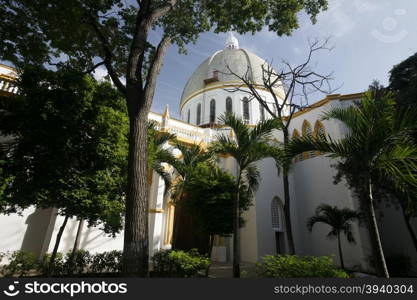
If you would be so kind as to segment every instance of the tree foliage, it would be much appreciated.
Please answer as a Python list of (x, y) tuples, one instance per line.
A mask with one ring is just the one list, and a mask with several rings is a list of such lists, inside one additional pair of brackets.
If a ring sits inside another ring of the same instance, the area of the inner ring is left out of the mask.
[(171, 187), (172, 183), (172, 177), (170, 173), (165, 170), (164, 166), (167, 164), (173, 165), (177, 160), (170, 149), (166, 147), (166, 143), (171, 142), (175, 142), (176, 136), (167, 132), (159, 132), (155, 124), (150, 122), (148, 126), (148, 168), (149, 172), (155, 171), (164, 181), (165, 185), (165, 192), (168, 192)]
[(236, 185), (237, 187), (233, 203), (233, 271), (234, 277), (240, 277), (240, 234), (239, 230), (241, 214), (240, 205), (241, 197), (247, 195), (251, 198), (259, 186), (259, 173), (256, 162), (268, 157), (276, 156), (276, 151), (273, 151), (269, 143), (273, 130), (278, 128), (278, 121), (275, 119), (271, 119), (258, 123), (254, 128), (249, 128), (243, 120), (232, 114), (228, 114), (220, 117), (220, 120), (231, 129), (231, 134), (228, 135), (222, 134), (218, 136), (216, 141), (211, 145), (210, 151), (217, 154), (229, 155), (235, 160), (238, 167), (236, 174)]
[(402, 106), (406, 105), (417, 105), (417, 53), (416, 53), (408, 58), (392, 68), (390, 72), (389, 85), (389, 89), (394, 93), (397, 103)]
[(368, 222), (367, 224), (370, 231), (371, 239), (378, 262), (378, 271), (381, 276), (389, 276), (386, 266), (374, 209), (375, 188), (381, 183), (390, 184), (395, 190), (407, 193), (415, 193), (417, 186), (417, 149), (413, 143), (411, 135), (416, 125), (416, 115), (414, 110), (395, 110), (395, 103), (390, 93), (386, 93), (376, 101), (372, 92), (367, 92), (362, 100), (354, 105), (347, 108), (335, 107), (324, 115), (324, 119), (334, 119), (342, 122), (348, 129), (347, 135), (340, 139), (336, 140), (328, 136), (294, 138), (290, 144), (289, 153), (292, 156), (308, 151), (316, 150), (325, 153), (330, 157), (340, 159), (335, 166), (338, 171), (336, 178), (337, 183), (344, 176), (348, 184), (356, 193)]
[[(114, 0), (60, 1), (40, 0), (34, 1), (0, 0), (0, 15), (3, 19), (0, 53), (1, 59), (15, 62), (53, 62), (63, 59), (62, 54), (67, 55), (66, 60), (72, 64), (87, 70), (94, 66), (94, 58), (99, 57), (112, 59), (111, 65), (118, 75), (123, 74), (130, 55), (129, 47), (136, 34), (145, 34), (136, 32), (138, 14), (148, 9), (151, 25), (158, 31), (170, 37), (182, 50), (188, 42), (195, 42), (199, 34), (212, 29), (216, 32), (224, 32), (234, 30), (240, 33), (261, 31), (265, 26), (279, 35), (288, 35), (299, 26), (298, 13), (304, 9), (314, 23), (318, 13), (327, 8), (327, 0), (285, 0), (273, 1), (247, 0), (243, 2), (226, 0), (221, 1), (195, 0), (167, 1), (160, 0), (150, 1), (128, 1)], [(156, 49), (148, 43), (146, 47), (149, 50)], [(23, 16), (26, 22), (20, 22)], [(153, 51), (148, 52), (151, 56)]]
[[(233, 201), (236, 191), (235, 178), (219, 169), (218, 167), (214, 167), (205, 163), (198, 163), (188, 176), (188, 180), (185, 184), (183, 189), (186, 196), (186, 207), (197, 216), (198, 221), (202, 231), (211, 235), (218, 235), (229, 236), (233, 231)], [(249, 208), (251, 203), (251, 199), (248, 194), (243, 191), (240, 203), (240, 214)], [(240, 221), (241, 228), (245, 223), (241, 216)]]
[(91, 77), (72, 70), (65, 70), (54, 72), (36, 67), (28, 67), (23, 74), (19, 83), (19, 94), (15, 97), (3, 99), (0, 126), (1, 133), (12, 136), (11, 147), (2, 171), (10, 180), (3, 195), (4, 203), (1, 210), (7, 213), (19, 211), (33, 205), (39, 208), (57, 207), (62, 215), (86, 219), (92, 225), (102, 224), (106, 232), (116, 234), (122, 227), (126, 179), (128, 122), (126, 118), (124, 100), (120, 95), (108, 82), (98, 83)]
[(338, 207), (325, 204), (322, 204), (317, 207), (314, 215), (308, 219), (307, 223), (307, 227), (310, 232), (312, 231), (313, 227), (316, 223), (323, 223), (328, 225), (332, 228), (327, 235), (327, 238), (332, 239), (337, 238), (338, 242), (339, 254), (340, 258), (341, 266), (344, 270), (344, 263), (341, 244), (341, 233), (344, 234), (348, 242), (354, 244), (355, 240), (352, 229), (352, 222), (356, 220), (360, 220), (361, 216), (359, 212), (354, 211), (348, 208), (339, 209)]
[[(99, 66), (104, 66), (117, 89), (125, 96), (129, 115), (129, 146), (126, 206), (126, 215), (123, 264), (125, 275), (148, 276), (148, 193), (146, 177), (148, 173), (147, 158), (147, 119), (155, 91), (157, 77), (161, 69), (167, 49), (173, 42), (179, 46), (180, 51), (185, 49), (185, 44), (196, 41), (200, 33), (212, 30), (219, 32), (234, 30), (241, 33), (260, 31), (265, 25), (279, 35), (289, 34), (298, 26), (297, 15), (303, 8), (314, 22), (317, 13), (327, 8), (327, 0), (245, 0), (244, 2), (228, 0), (219, 1), (203, 0), (140, 0), (127, 2), (120, 0), (75, 0), (71, 1), (47, 0), (28, 1), (24, 0), (0, 0), (0, 15), (2, 19), (2, 31), (0, 37), (0, 59), (12, 61), (16, 65), (32, 62), (38, 64), (66, 64), (90, 72)], [(150, 32), (160, 37), (153, 46), (150, 42)], [(121, 77), (126, 79), (125, 85)]]

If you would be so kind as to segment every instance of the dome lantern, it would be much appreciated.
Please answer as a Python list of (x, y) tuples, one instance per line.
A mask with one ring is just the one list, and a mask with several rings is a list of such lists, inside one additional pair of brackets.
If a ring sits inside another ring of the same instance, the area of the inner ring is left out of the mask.
[(232, 32), (229, 32), (229, 34), (226, 40), (225, 47), (226, 45), (226, 49), (239, 49), (239, 44), (238, 39), (234, 36)]

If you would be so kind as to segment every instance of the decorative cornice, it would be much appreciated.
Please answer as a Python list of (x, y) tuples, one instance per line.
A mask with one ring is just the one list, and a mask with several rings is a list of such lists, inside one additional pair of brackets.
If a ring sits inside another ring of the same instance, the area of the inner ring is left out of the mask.
[(0, 66), (4, 68), (8, 69), (12, 71), (17, 72), (17, 70), (13, 67), (0, 63)]
[(295, 112), (293, 116), (294, 118), (299, 116), (308, 112), (324, 105), (331, 101), (337, 100), (342, 101), (346, 101), (351, 100), (358, 99), (362, 98), (364, 93), (355, 93), (351, 94), (348, 94), (344, 95), (336, 94), (328, 95), (323, 99), (307, 107), (301, 111)]

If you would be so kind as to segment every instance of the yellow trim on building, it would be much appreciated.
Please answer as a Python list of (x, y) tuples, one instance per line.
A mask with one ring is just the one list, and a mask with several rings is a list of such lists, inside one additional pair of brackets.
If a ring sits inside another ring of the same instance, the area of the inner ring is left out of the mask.
[(1, 78), (11, 81), (16, 81), (17, 77), (12, 76), (5, 74), (0, 74), (0, 78)]
[(361, 99), (364, 93), (356, 93), (352, 94), (348, 94), (344, 95), (336, 94), (328, 95), (323, 99), (307, 107), (301, 111), (295, 112), (293, 116), (293, 118), (297, 117), (314, 109), (322, 106), (333, 100), (337, 100), (344, 101), (356, 99)]
[(17, 70), (13, 67), (0, 63), (0, 66), (15, 72), (17, 72)]
[(162, 213), (165, 211), (162, 209), (157, 208), (153, 209), (149, 209), (149, 213)]

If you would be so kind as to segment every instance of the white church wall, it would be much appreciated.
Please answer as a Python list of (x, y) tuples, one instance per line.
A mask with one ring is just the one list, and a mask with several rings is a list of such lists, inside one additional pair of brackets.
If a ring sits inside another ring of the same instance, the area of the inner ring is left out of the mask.
[[(337, 242), (325, 240), (329, 228), (325, 225), (319, 224), (315, 225), (312, 234), (308, 232), (305, 225), (308, 218), (312, 216), (317, 206), (324, 203), (341, 207), (348, 207), (352, 209), (359, 209), (357, 202), (343, 180), (337, 185), (333, 185), (333, 180), (336, 170), (331, 166), (335, 161), (321, 155), (317, 157), (313, 157), (296, 162), (293, 166), (290, 182), (292, 182), (292, 198), (296, 204), (296, 211), (292, 211), (293, 220), (300, 224), (300, 230), (293, 230), (297, 250), (304, 254), (325, 255), (332, 253), (336, 254), (334, 260), (339, 261), (337, 253)], [(345, 265), (352, 267), (359, 267), (363, 270), (370, 270), (369, 259), (370, 247), (368, 233), (365, 228), (354, 225), (354, 232), (357, 243), (356, 245), (350, 245), (342, 238), (344, 251)], [(300, 115), (293, 119), (290, 130), (291, 135), (296, 128), (301, 136), (304, 120), (309, 123), (313, 132), (316, 121), (321, 119), (324, 113), (336, 106), (345, 107), (353, 104), (352, 100), (346, 101), (332, 100), (317, 108)], [(343, 137), (347, 132), (346, 126), (339, 122), (334, 120), (322, 120), (326, 133), (336, 139)], [(294, 221), (292, 226), (295, 228)]]
[(254, 200), (253, 206), (250, 207), (249, 210), (243, 213), (242, 216), (246, 221), (245, 226), (240, 229), (241, 237), (241, 260), (244, 262), (249, 262), (253, 263), (257, 261), (258, 257), (258, 243), (257, 226), (256, 203)]
[(153, 187), (152, 192), (149, 198), (150, 199), (149, 208), (150, 206), (149, 223), (149, 255), (151, 256), (161, 249), (163, 240), (163, 234), (162, 230), (163, 226), (163, 218), (164, 192), (165, 186), (164, 182), (158, 175), (154, 173), (153, 176), (153, 182), (156, 182), (151, 186)]
[[(117, 234), (115, 238), (112, 237), (102, 231), (99, 226), (90, 227), (89, 228), (85, 222), (80, 239), (79, 249), (87, 250), (93, 253), (114, 250), (122, 250), (123, 244), (123, 232)], [(78, 227), (79, 221), (73, 218), (68, 221), (65, 231), (62, 236), (58, 251), (64, 253), (72, 250), (74, 245), (76, 235)], [(58, 215), (54, 228), (50, 244), (49, 245), (48, 252), (52, 252), (54, 247), (58, 231), (64, 220), (64, 217)]]
[(271, 254), (273, 255), (277, 253), (275, 238), (275, 232), (272, 227), (271, 202), (274, 196), (278, 196), (283, 200), (283, 191), (282, 178), (277, 176), (277, 169), (274, 160), (270, 158), (261, 161), (257, 164), (259, 168), (261, 178), (260, 185), (255, 197), (257, 217), (258, 252), (258, 258), (265, 255)]
[(29, 251), (40, 257), (45, 252), (49, 242), (52, 232), (53, 223), (51, 223), (51, 215), (54, 213), (52, 209), (37, 210), (33, 207), (27, 208), (29, 209), (24, 210), (21, 216), (14, 214), (0, 216), (0, 226), (2, 229), (0, 232), (0, 252), (10, 252), (20, 250)]
[[(323, 224), (316, 224), (311, 233), (307, 230), (306, 223), (308, 219), (314, 214), (317, 207), (321, 204), (326, 204), (343, 208), (347, 207), (353, 209), (355, 208), (350, 197), (350, 193), (346, 186), (342, 182), (336, 185), (332, 183), (336, 171), (330, 166), (332, 163), (329, 159), (322, 156), (319, 156), (298, 162), (294, 165), (291, 177), (295, 185), (295, 192), (292, 199), (293, 209), (297, 211), (296, 217), (293, 221), (293, 227), (297, 229), (293, 232), (295, 239), (295, 245), (297, 253), (303, 255), (334, 255), (337, 263), (339, 260), (337, 242), (326, 238), (327, 234), (330, 230), (330, 226)], [(344, 236), (342, 240), (343, 254), (346, 266), (351, 267), (358, 265), (363, 265), (362, 240), (356, 223), (353, 230), (357, 245), (352, 245), (347, 243)]]
[[(381, 232), (381, 239), (387, 261), (394, 255), (403, 255), (409, 257), (412, 269), (412, 274), (417, 275), (417, 254), (403, 216), (402, 213), (401, 208), (396, 205), (389, 204), (384, 202), (378, 204), (377, 213), (378, 211), (379, 228)], [(411, 222), (414, 232), (417, 232), (417, 218), (413, 218)]]

